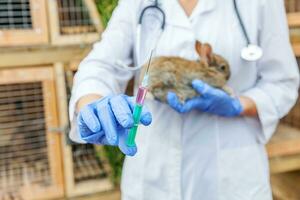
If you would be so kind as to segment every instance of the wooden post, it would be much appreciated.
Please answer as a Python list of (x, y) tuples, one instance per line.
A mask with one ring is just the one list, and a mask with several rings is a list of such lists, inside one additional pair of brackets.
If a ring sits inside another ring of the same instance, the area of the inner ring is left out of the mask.
[[(111, 190), (113, 187), (109, 180), (107, 178), (105, 179), (99, 178), (88, 180), (78, 183), (75, 182), (75, 178), (76, 174), (74, 173), (80, 173), (74, 171), (74, 165), (73, 154), (71, 146), (67, 144), (65, 135), (63, 134), (61, 135), (62, 139), (62, 149), (64, 160), (64, 168), (66, 188), (66, 195), (69, 197), (73, 197), (101, 192)], [(60, 127), (65, 127), (69, 125), (68, 112), (68, 103), (67, 94), (66, 87), (67, 89), (66, 83), (64, 67), (64, 63), (55, 63), (54, 68), (55, 68), (56, 78), (57, 95), (58, 107), (60, 111), (60, 118), (59, 116), (60, 123)], [(83, 170), (88, 170), (90, 166)], [(71, 62), (74, 63), (79, 63), (77, 62)], [(85, 171), (82, 172), (84, 175)]]
[[(69, 127), (68, 112), (67, 98), (66, 87), (65, 73), (64, 68), (64, 64), (62, 63), (55, 63), (54, 66), (56, 79), (57, 97), (59, 113), (59, 119), (60, 127)], [(71, 149), (67, 144), (65, 137), (65, 133), (61, 133), (61, 142), (63, 158), (64, 177), (66, 185), (66, 193), (68, 197), (70, 192), (74, 186), (74, 175), (73, 170), (72, 153)]]

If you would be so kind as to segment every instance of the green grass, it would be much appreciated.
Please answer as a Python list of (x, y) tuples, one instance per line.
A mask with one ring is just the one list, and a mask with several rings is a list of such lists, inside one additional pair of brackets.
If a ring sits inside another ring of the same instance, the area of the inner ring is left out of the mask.
[[(117, 147), (106, 146), (105, 145), (103, 154), (107, 159), (111, 167), (111, 179), (114, 185), (118, 186), (120, 184), (120, 180), (121, 176), (123, 163), (124, 159), (124, 156)], [(118, 0), (96, 0), (98, 10), (99, 10), (101, 17), (102, 22), (104, 26), (105, 28), (111, 16), (112, 12), (116, 6), (118, 2)]]
[(101, 15), (103, 25), (106, 26), (111, 16), (112, 12), (116, 6), (118, 2), (118, 0), (96, 0), (98, 9)]

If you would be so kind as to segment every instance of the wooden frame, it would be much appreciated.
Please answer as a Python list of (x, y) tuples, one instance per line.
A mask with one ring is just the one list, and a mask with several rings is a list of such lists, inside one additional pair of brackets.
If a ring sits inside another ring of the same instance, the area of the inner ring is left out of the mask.
[[(300, 27), (300, 12), (290, 12), (292, 13), (287, 13), (287, 16), (288, 24), (291, 29), (296, 27)], [(300, 37), (294, 37), (292, 33), (291, 35), (291, 40), (294, 52), (296, 56), (300, 56)]]
[(300, 173), (298, 172), (291, 172), (289, 173), (285, 173), (273, 175), (271, 177), (271, 181), (272, 189), (274, 200), (299, 200), (300, 198)]
[(300, 56), (300, 43), (292, 43), (293, 50), (296, 56)]
[[(113, 189), (113, 186), (109, 179), (101, 179), (89, 180), (79, 183), (75, 183), (74, 173), (73, 166), (72, 149), (70, 145), (67, 145), (66, 138), (66, 131), (65, 134), (62, 134), (62, 149), (64, 160), (64, 168), (66, 188), (66, 193), (67, 197), (73, 197), (90, 194), (106, 191)], [(67, 88), (66, 84), (64, 64), (62, 63), (55, 63), (54, 67), (56, 75), (56, 82), (58, 102), (59, 102), (58, 107), (60, 111), (60, 117), (59, 119), (60, 123), (60, 127), (63, 129), (69, 126), (68, 111), (68, 104), (66, 88)]]
[(293, 30), (293, 28), (297, 28), (298, 27), (300, 28), (300, 17), (300, 13), (289, 13), (288, 16), (288, 21), (290, 29), (290, 38), (294, 52), (296, 56), (300, 56), (300, 30)]
[(296, 155), (287, 156), (275, 157), (269, 158), (270, 166), (270, 170), (271, 174), (276, 174), (281, 173), (294, 171), (298, 171), (300, 168), (300, 154), (294, 154)]
[(47, 44), (48, 42), (48, 31), (46, 10), (46, 0), (29, 0), (30, 4), (32, 20), (33, 29), (26, 30), (18, 29), (4, 30), (0, 30), (0, 46), (13, 46), (28, 45), (32, 45)]
[(280, 124), (276, 132), (267, 146), (267, 151), (269, 156), (270, 162), (271, 173), (278, 173), (297, 170), (300, 169), (300, 130), (286, 125)]
[(45, 64), (53, 63), (58, 62), (68, 62), (73, 59), (81, 60), (89, 53), (91, 49), (90, 45), (83, 46), (75, 45), (60, 47), (56, 46), (52, 46), (34, 47), (29, 48), (25, 47), (19, 48), (13, 48), (1, 49), (0, 58), (1, 62), (0, 63), (0, 68), (6, 68), (11, 67), (13, 68), (17, 66), (29, 66)]
[(298, 3), (296, 2), (299, 0), (284, 0), (286, 10), (287, 14), (288, 22), (290, 27), (300, 26), (300, 20), (299, 16), (300, 14), (299, 10), (300, 8)]
[(287, 15), (289, 27), (293, 27), (300, 26), (300, 12), (295, 12), (297, 13), (288, 13)]
[(61, 148), (60, 143), (60, 135), (53, 131), (49, 131), (54, 128), (52, 127), (57, 127), (58, 123), (57, 115), (56, 100), (56, 96), (54, 75), (53, 68), (46, 66), (42, 66), (38, 67), (30, 68), (2, 69), (0, 71), (0, 84), (10, 84), (21, 83), (42, 82), (43, 99), (44, 105), (44, 110), (46, 125), (46, 132), (48, 159), (50, 170), (51, 184), (48, 186), (42, 187), (39, 185), (25, 185), (20, 189), (20, 193), (23, 199), (30, 200), (39, 199), (47, 199), (58, 198), (63, 197), (64, 193), (63, 173), (62, 168)]
[(270, 157), (276, 157), (290, 155), (296, 154), (300, 154), (300, 130), (286, 125), (280, 124), (277, 131), (267, 146), (268, 153)]
[[(60, 26), (58, 12), (58, 7), (56, 1), (52, 0), (48, 0), (49, 16), (49, 20), (51, 36), (51, 40), (52, 44), (59, 45), (68, 45), (73, 44), (88, 43), (92, 43), (100, 39), (100, 34), (103, 30), (103, 26), (100, 19), (100, 16), (97, 10), (94, 0), (83, 0), (89, 11), (90, 16), (95, 26), (96, 30), (96, 32), (92, 33), (74, 34), (62, 35), (60, 32)], [(74, 27), (74, 29), (79, 28), (81, 27)]]

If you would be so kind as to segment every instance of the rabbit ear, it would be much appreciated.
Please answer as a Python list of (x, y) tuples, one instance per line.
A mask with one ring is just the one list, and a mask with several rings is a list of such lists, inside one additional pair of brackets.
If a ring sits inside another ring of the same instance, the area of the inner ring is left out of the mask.
[(211, 45), (207, 43), (205, 43), (202, 47), (202, 57), (203, 55), (202, 59), (206, 60), (209, 64), (210, 63), (212, 62), (213, 54)]
[(200, 41), (196, 41), (195, 46), (196, 51), (201, 58), (202, 47), (202, 43)]
[(211, 63), (212, 59), (212, 49), (211, 45), (207, 43), (203, 44), (201, 42), (197, 41), (196, 40), (195, 48), (202, 61), (203, 61), (207, 64)]

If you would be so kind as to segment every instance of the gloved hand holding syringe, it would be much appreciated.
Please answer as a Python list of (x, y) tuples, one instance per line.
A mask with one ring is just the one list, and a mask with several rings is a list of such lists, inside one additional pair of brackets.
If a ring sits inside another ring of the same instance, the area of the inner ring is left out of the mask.
[(150, 124), (152, 120), (151, 113), (147, 109), (143, 109), (144, 102), (148, 88), (148, 73), (151, 61), (153, 51), (152, 50), (144, 78), (139, 88), (135, 104), (132, 100), (132, 98), (124, 94), (106, 96), (83, 107), (78, 114), (77, 122), (78, 126), (77, 129), (80, 135), (81, 139), (88, 143), (118, 146), (123, 153), (129, 156), (135, 155), (137, 148), (135, 144), (135, 138), (139, 124), (140, 123), (146, 126)]
[(123, 153), (129, 156), (135, 155), (137, 151), (135, 140), (139, 124), (140, 123), (145, 126), (151, 125), (152, 119), (152, 114), (144, 107), (144, 103), (148, 88), (149, 70), (152, 58), (158, 43), (161, 33), (161, 32), (157, 34), (155, 41), (149, 41), (147, 49), (152, 51), (143, 50), (143, 56), (139, 55), (141, 49), (139, 44), (136, 45), (137, 58), (135, 67), (129, 66), (121, 60), (117, 60), (114, 66), (117, 70), (134, 71), (139, 70), (146, 65), (140, 65), (141, 56), (143, 58), (147, 58), (147, 52), (150, 52), (150, 56), (148, 60), (147, 67), (142, 83), (139, 87), (135, 102), (132, 101), (132, 98), (124, 94), (117, 94), (104, 97), (87, 105), (80, 109), (77, 119), (77, 130), (82, 140), (88, 143), (95, 144), (109, 145), (118, 146)]

